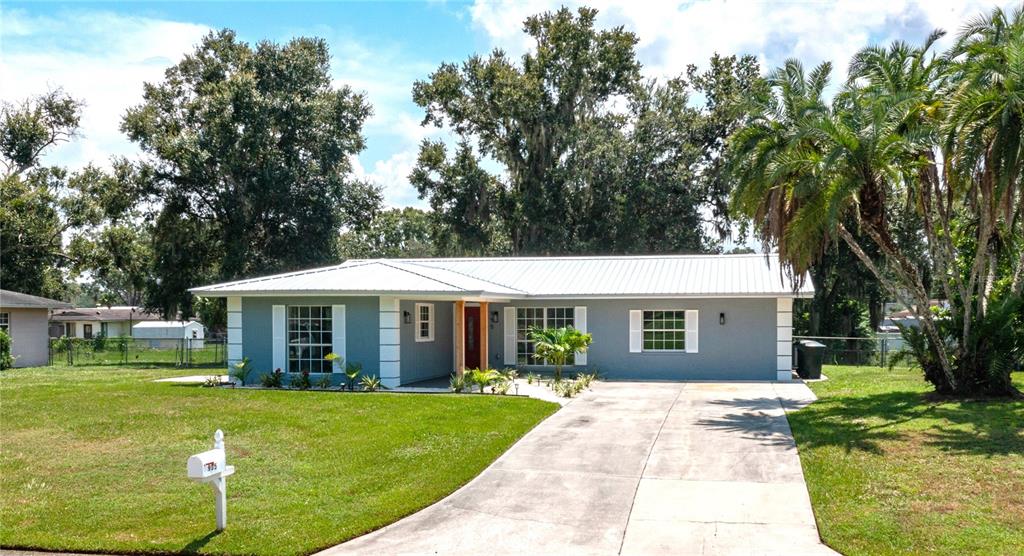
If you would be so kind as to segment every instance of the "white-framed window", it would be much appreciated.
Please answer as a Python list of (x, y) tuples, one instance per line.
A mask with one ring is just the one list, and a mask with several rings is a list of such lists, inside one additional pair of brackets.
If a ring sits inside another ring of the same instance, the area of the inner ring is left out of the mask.
[(418, 342), (430, 342), (434, 341), (434, 321), (434, 305), (427, 303), (417, 303), (415, 306), (415, 327), (415, 340)]
[(331, 306), (289, 306), (287, 310), (288, 372), (296, 373), (306, 371), (313, 373), (333, 373), (333, 364), (323, 358), (332, 351), (332, 341), (333, 327)]
[[(536, 328), (561, 328), (575, 325), (575, 307), (518, 307), (516, 311), (516, 331), (517, 365), (542, 365), (547, 363), (543, 360), (538, 360), (534, 358), (535, 349), (534, 344), (529, 338), (530, 330)], [(576, 362), (574, 356), (570, 356), (565, 364), (572, 365)]]
[(75, 337), (76, 331), (74, 322), (65, 322), (65, 337)]
[(0, 312), (0, 329), (9, 334), (10, 332), (10, 314), (7, 312)]
[(643, 345), (643, 351), (686, 351), (686, 310), (644, 310), (642, 315)]
[(105, 322), (101, 322), (100, 327), (100, 334), (104, 337), (108, 337), (109, 333), (109, 323)]
[(93, 324), (83, 324), (83, 337), (87, 339), (93, 339)]

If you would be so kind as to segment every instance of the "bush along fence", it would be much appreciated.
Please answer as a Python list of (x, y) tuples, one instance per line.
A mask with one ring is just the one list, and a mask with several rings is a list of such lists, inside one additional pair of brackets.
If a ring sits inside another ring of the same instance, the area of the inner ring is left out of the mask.
[(51, 338), (49, 346), (49, 363), (54, 366), (95, 366), (99, 365), (122, 366), (136, 365), (143, 366), (203, 367), (223, 367), (227, 365), (226, 350), (226, 339), (218, 337), (208, 337), (200, 339), (140, 339), (128, 337), (108, 337), (98, 336), (90, 339), (62, 337)]

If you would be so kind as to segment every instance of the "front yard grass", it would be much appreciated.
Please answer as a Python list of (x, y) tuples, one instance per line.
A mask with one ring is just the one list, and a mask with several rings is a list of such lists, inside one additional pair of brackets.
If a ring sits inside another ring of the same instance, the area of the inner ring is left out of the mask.
[[(1024, 544), (1024, 400), (944, 400), (934, 396), (918, 370), (867, 367), (827, 367), (823, 370), (830, 380), (810, 385), (820, 400), (790, 416), (821, 537), (828, 545), (846, 555), (924, 554), (1019, 554)], [(1024, 389), (1024, 374), (1018, 372), (1014, 381)]]
[[(26, 368), (0, 373), (0, 546), (61, 550), (285, 555), (310, 553), (375, 529), (428, 505), (465, 484), (532, 427), (556, 410), (556, 405), (530, 399), (495, 396), (388, 394), (343, 394), (319, 392), (214, 389), (150, 382), (157, 378), (187, 374), (180, 370), (92, 368)], [(211, 487), (190, 482), (184, 473), (187, 456), (211, 448), (215, 429), (224, 429), (228, 461), (238, 472), (228, 480), (228, 530), (215, 535)]]

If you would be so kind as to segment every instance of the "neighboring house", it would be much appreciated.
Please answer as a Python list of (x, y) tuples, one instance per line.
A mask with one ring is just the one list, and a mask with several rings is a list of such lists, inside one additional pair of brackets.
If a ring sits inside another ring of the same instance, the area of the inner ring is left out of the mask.
[(167, 348), (179, 346), (184, 339), (191, 340), (189, 347), (199, 349), (204, 347), (204, 328), (202, 324), (196, 321), (145, 321), (134, 325), (132, 335), (138, 341), (155, 348)]
[(155, 321), (160, 320), (159, 314), (146, 312), (143, 308), (132, 306), (110, 306), (112, 307), (73, 308), (54, 312), (50, 319), (50, 337), (67, 337), (88, 339), (101, 335), (105, 337), (128, 337), (132, 335), (132, 328), (137, 323), (145, 321)]
[(493, 367), (541, 368), (544, 361), (536, 361), (526, 331), (532, 327), (574, 326), (593, 335), (591, 350), (576, 357), (570, 370), (590, 369), (614, 379), (789, 380), (792, 366), (792, 299), (813, 295), (809, 278), (796, 290), (782, 272), (776, 256), (752, 255), (680, 256), (569, 257), (351, 260), (336, 266), (194, 288), (195, 295), (227, 298), (228, 363), (249, 357), (258, 373), (271, 370), (329, 372), (333, 369), (322, 357), (331, 351), (362, 365), (365, 373), (378, 375), (389, 388), (445, 375), (464, 368)]
[(46, 365), (49, 359), (49, 339), (47, 331), (47, 325), (51, 310), (69, 308), (72, 304), (46, 298), (0, 289), (0, 328), (11, 336), (11, 353), (15, 358), (14, 367), (24, 367)]

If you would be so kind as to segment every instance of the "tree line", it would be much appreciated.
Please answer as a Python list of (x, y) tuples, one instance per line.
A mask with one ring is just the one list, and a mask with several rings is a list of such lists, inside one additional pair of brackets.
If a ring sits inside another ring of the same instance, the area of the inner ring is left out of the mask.
[[(920, 46), (902, 42), (861, 50), (849, 64), (848, 79), (829, 100), (831, 62), (806, 72), (797, 59), (765, 74), (753, 56), (715, 54), (701, 69), (692, 64), (666, 80), (645, 79), (636, 52), (637, 36), (621, 27), (598, 28), (595, 9), (562, 9), (529, 17), (522, 27), (534, 46), (518, 60), (499, 50), (441, 66), (411, 87), (412, 98), (423, 111), (423, 125), (445, 130), (454, 141), (424, 140), (409, 180), (431, 209), (384, 209), (380, 187), (355, 177), (349, 160), (365, 148), (362, 128), (373, 109), (362, 94), (331, 82), (327, 44), (316, 37), (247, 45), (228, 30), (210, 33), (157, 83), (145, 83), (142, 103), (126, 110), (120, 126), (142, 155), (73, 171), (40, 163), (49, 148), (75, 138), (83, 104), (58, 90), (3, 107), (0, 149), (5, 167), (0, 218), (0, 263), (4, 288), (66, 298), (83, 288), (100, 302), (140, 303), (166, 314), (203, 314), (209, 323), (223, 319), (223, 305), (191, 298), (188, 287), (373, 256), (524, 255), (721, 252), (730, 233), (778, 251), (787, 271), (798, 278), (808, 271), (817, 291), (798, 325), (801, 331), (825, 335), (866, 335), (878, 326), (883, 301), (894, 298), (915, 309), (923, 326), (906, 334), (929, 378), (942, 391), (1009, 391), (1009, 370), (1022, 360), (1020, 301), (1024, 250), (1020, 245), (1022, 70), (1024, 64), (1021, 13), (996, 11), (966, 22), (947, 52), (935, 52), (939, 31)], [(935, 296), (950, 302), (938, 313), (927, 307)]]

